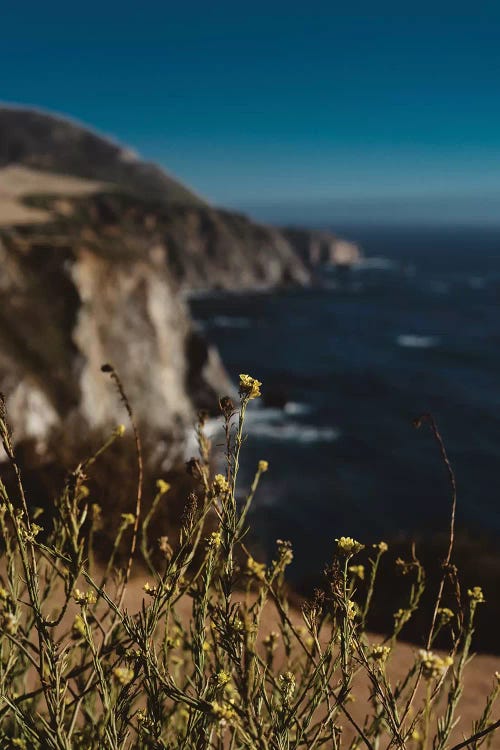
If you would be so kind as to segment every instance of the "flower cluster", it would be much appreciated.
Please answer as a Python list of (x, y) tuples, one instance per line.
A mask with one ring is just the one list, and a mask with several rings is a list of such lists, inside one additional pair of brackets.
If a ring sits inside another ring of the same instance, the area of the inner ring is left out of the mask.
[(221, 670), (213, 675), (213, 680), (215, 684), (219, 689), (225, 686), (229, 683), (231, 678), (229, 674), (223, 670)]
[(468, 596), (472, 603), (484, 603), (485, 601), (484, 595), (481, 586), (475, 586), (467, 592)]
[(453, 664), (453, 660), (451, 656), (441, 657), (435, 654), (431, 651), (421, 649), (418, 653), (423, 675), (426, 680), (441, 678), (444, 675), (449, 667)]
[(339, 552), (348, 557), (352, 556), (358, 553), (363, 549), (364, 549), (364, 545), (357, 541), (351, 537), (345, 537), (343, 536), (335, 540), (337, 543)]
[(134, 672), (132, 669), (125, 667), (117, 667), (113, 670), (113, 674), (115, 678), (121, 685), (125, 686), (129, 684), (133, 680), (134, 676)]
[(216, 474), (214, 478), (212, 486), (213, 492), (217, 495), (224, 494), (228, 492), (230, 488), (230, 484), (226, 478), (223, 474)]
[(249, 573), (253, 575), (257, 578), (261, 580), (265, 580), (266, 574), (266, 568), (265, 564), (256, 562), (253, 557), (249, 556), (247, 559), (247, 569)]
[(211, 705), (211, 713), (214, 719), (218, 720), (219, 722), (224, 723), (230, 722), (234, 719), (235, 715), (234, 709), (228, 706), (221, 704), (216, 701), (212, 701)]
[(94, 591), (89, 591), (85, 593), (76, 588), (74, 592), (73, 599), (74, 597), (75, 602), (81, 606), (87, 606), (92, 605), (96, 603), (96, 597)]
[(365, 569), (364, 565), (351, 565), (353, 566), (349, 566), (348, 570), (355, 576), (357, 576), (360, 580), (364, 580), (365, 576)]
[(268, 461), (264, 460), (260, 460), (258, 463), (258, 470), (261, 474), (267, 471), (269, 467), (269, 465)]
[(368, 655), (369, 658), (380, 664), (385, 663), (391, 651), (390, 647), (381, 644), (373, 645)]
[(261, 387), (262, 383), (254, 378), (247, 374), (240, 374), (239, 387), (239, 393), (241, 397), (249, 400), (257, 398), (261, 396), (260, 385)]
[(452, 610), (448, 608), (440, 608), (436, 611), (439, 616), (441, 625), (445, 625), (449, 623), (455, 616)]
[(222, 540), (221, 532), (215, 531), (210, 534), (207, 540), (207, 545), (208, 549), (213, 549), (211, 550), (217, 549), (220, 547)]

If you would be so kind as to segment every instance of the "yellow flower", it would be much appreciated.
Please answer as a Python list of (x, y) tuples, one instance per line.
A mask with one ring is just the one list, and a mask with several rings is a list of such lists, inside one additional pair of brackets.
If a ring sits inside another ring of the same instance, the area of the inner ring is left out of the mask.
[(239, 389), (240, 396), (249, 400), (257, 398), (261, 395), (260, 387), (262, 383), (254, 378), (247, 374), (240, 374)]
[(382, 541), (378, 542), (380, 543), (374, 544), (373, 543), (373, 548), (378, 549), (380, 553), (384, 553), (388, 551), (388, 546), (386, 542)]
[(124, 667), (117, 667), (113, 670), (113, 674), (116, 680), (122, 685), (127, 685), (133, 680), (134, 676), (134, 672), (132, 669)]
[(96, 603), (96, 597), (94, 591), (89, 591), (85, 593), (76, 588), (73, 597), (76, 603), (82, 606), (92, 605)]
[(443, 676), (449, 667), (453, 664), (453, 660), (451, 656), (447, 656), (443, 658), (435, 654), (431, 651), (421, 649), (418, 653), (422, 669), (422, 673), (425, 679), (429, 680), (433, 678), (438, 678)]
[(122, 522), (124, 526), (129, 526), (134, 524), (135, 520), (135, 516), (131, 513), (122, 513), (121, 516)]
[(222, 540), (221, 533), (219, 532), (212, 532), (208, 538), (207, 542), (209, 543), (207, 545), (209, 549), (217, 549), (220, 547)]
[(256, 577), (261, 580), (265, 580), (266, 572), (266, 568), (265, 564), (256, 562), (253, 557), (249, 556), (247, 559), (247, 567), (248, 571)]
[(211, 712), (213, 717), (222, 723), (230, 722), (235, 716), (235, 712), (231, 707), (219, 704), (217, 701), (212, 701), (211, 706)]
[(114, 432), (114, 436), (122, 438), (125, 433), (126, 429), (124, 424), (120, 424), (115, 428)]
[(365, 574), (365, 569), (364, 565), (353, 565), (348, 567), (348, 569), (353, 575), (358, 576), (360, 580), (364, 580)]
[(4, 612), (0, 618), (0, 630), (3, 630), (9, 634), (13, 635), (17, 632), (18, 625), (16, 617), (12, 612)]
[(360, 552), (365, 546), (351, 537), (341, 537), (335, 540), (337, 543), (339, 552), (340, 552), (349, 557)]
[(226, 477), (222, 474), (216, 474), (213, 481), (213, 490), (216, 495), (226, 494), (230, 489), (230, 485)]
[(156, 486), (158, 490), (159, 494), (163, 495), (169, 491), (171, 487), (169, 483), (164, 480), (160, 478), (156, 482)]
[(373, 646), (368, 654), (368, 657), (379, 663), (385, 663), (389, 655), (391, 650), (389, 646), (385, 646), (381, 644), (378, 644)]
[(150, 585), (149, 582), (146, 582), (143, 587), (144, 592), (150, 595), (151, 596), (155, 596), (157, 593), (157, 587), (153, 586)]
[(260, 460), (258, 463), (258, 472), (263, 473), (267, 471), (269, 467), (268, 461), (264, 460)]
[(441, 624), (444, 625), (448, 624), (453, 618), (454, 614), (452, 610), (448, 608), (440, 608), (436, 611), (440, 617)]
[(355, 602), (354, 602), (350, 600), (347, 603), (346, 612), (347, 618), (350, 620), (354, 620), (356, 616), (357, 616), (359, 611), (358, 607)]
[(484, 595), (481, 586), (476, 586), (471, 589), (469, 589), (467, 593), (471, 601), (477, 603), (484, 603), (485, 601)]
[(213, 675), (214, 681), (218, 687), (223, 687), (228, 684), (231, 678), (229, 674), (223, 670), (222, 670)]

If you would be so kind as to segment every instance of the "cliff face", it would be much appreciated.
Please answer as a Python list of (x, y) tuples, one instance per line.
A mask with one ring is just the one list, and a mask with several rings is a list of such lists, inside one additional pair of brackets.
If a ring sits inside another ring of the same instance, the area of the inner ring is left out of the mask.
[(362, 257), (360, 247), (354, 243), (338, 237), (331, 232), (322, 230), (309, 230), (300, 228), (290, 227), (282, 230), (282, 234), (289, 242), (307, 267), (326, 266), (350, 267), (359, 263)]
[(217, 396), (231, 388), (217, 354), (193, 329), (181, 293), (195, 289), (272, 287), (282, 283), (307, 284), (311, 278), (311, 268), (319, 259), (305, 248), (308, 232), (295, 235), (255, 223), (241, 215), (213, 208), (159, 168), (140, 161), (126, 149), (72, 123), (36, 112), (0, 108), (0, 390), (6, 394), (17, 441), (34, 439), (40, 452), (63, 431), (78, 443), (78, 436), (110, 428), (125, 418), (113, 387), (100, 371), (102, 363), (111, 361), (122, 377), (146, 438), (166, 454), (170, 439), (192, 425), (197, 407), (214, 408)]
[(0, 287), (0, 388), (6, 394), (17, 441), (34, 440), (40, 452), (63, 431), (75, 441), (93, 431), (104, 432), (124, 420), (124, 413), (111, 382), (100, 373), (103, 362), (111, 361), (121, 375), (145, 436), (167, 457), (169, 443), (192, 424), (197, 406), (214, 406), (218, 392), (227, 388), (227, 381), (217, 356), (192, 330), (188, 314), (165, 265), (164, 258), (157, 252), (138, 257), (107, 258), (105, 253), (75, 241), (70, 235), (58, 235), (58, 242), (30, 233), (4, 233), (0, 243), (0, 264), (2, 268)]

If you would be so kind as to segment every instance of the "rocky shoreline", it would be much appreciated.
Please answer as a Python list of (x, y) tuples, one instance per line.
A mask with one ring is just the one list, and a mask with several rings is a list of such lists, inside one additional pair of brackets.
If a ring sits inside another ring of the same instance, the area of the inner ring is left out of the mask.
[[(155, 166), (141, 162), (131, 152), (71, 122), (29, 110), (0, 108), (0, 390), (6, 395), (17, 442), (32, 441), (40, 454), (69, 432), (74, 436), (103, 432), (124, 419), (122, 408), (110, 383), (101, 374), (100, 365), (110, 360), (120, 373), (148, 443), (170, 447), (193, 424), (197, 408), (215, 408), (218, 395), (231, 387), (218, 354), (194, 329), (183, 297), (198, 290), (237, 290), (311, 284), (317, 266), (325, 263), (345, 265), (357, 261), (357, 248), (329, 234), (293, 229), (282, 230), (253, 222), (244, 215), (214, 208)], [(171, 449), (164, 448), (163, 462)]]

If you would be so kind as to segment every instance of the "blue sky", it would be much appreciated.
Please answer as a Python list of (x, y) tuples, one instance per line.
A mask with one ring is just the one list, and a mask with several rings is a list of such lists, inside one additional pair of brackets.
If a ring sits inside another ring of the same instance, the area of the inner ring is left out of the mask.
[(145, 2), (137, 4), (89, 0), (86, 4), (26, 2), (3, 7), (0, 34), (0, 99), (5, 102), (33, 105), (72, 116), (134, 147), (146, 158), (156, 160), (214, 203), (244, 208), (269, 218), (281, 212), (331, 216), (333, 220), (400, 220), (495, 221), (500, 198), (500, 3), (356, 2), (354, 11), (346, 11), (347, 2), (216, 2)]

